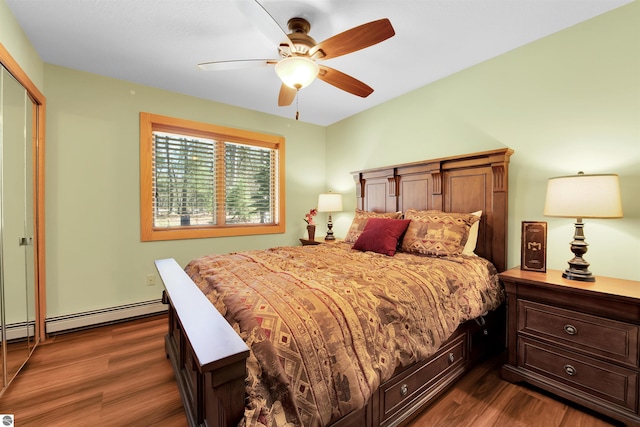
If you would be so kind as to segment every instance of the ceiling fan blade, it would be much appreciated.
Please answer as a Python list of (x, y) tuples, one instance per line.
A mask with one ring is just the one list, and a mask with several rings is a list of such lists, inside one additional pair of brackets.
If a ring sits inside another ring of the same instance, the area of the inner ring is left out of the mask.
[(321, 65), (319, 65), (320, 70), (318, 76), (318, 78), (340, 89), (350, 93), (364, 98), (370, 95), (374, 91), (371, 87), (360, 81), (346, 74), (331, 68)]
[(329, 59), (344, 55), (379, 43), (395, 35), (395, 32), (389, 20), (385, 18), (361, 25), (333, 36), (317, 44), (309, 50), (309, 56), (315, 59)]
[(198, 64), (199, 68), (206, 71), (231, 70), (260, 67), (275, 64), (279, 60), (265, 59), (251, 59), (249, 60), (237, 60), (219, 61), (207, 62)]
[(295, 52), (294, 45), (289, 38), (287, 32), (283, 29), (266, 9), (256, 0), (236, 0), (237, 7), (258, 27), (271, 43), (280, 45), (281, 46), (289, 46), (289, 51)]
[(278, 106), (287, 106), (291, 104), (295, 98), (296, 94), (297, 94), (297, 90), (288, 86), (283, 83), (281, 86), (278, 99)]

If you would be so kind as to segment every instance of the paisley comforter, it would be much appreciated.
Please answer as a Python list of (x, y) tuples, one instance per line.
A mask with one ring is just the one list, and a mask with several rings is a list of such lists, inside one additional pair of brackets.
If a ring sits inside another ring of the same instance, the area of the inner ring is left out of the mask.
[(504, 298), (494, 266), (483, 258), (472, 256), (438, 258), (402, 253), (390, 257), (370, 252), (358, 252), (345, 242), (329, 245), (285, 247), (223, 255), (210, 255), (192, 261), (186, 268), (188, 274), (251, 348), (247, 366), (247, 403), (243, 425), (252, 426), (324, 426), (352, 411), (363, 407), (380, 384), (391, 377), (396, 369), (432, 355), (453, 333), (460, 323), (479, 316), (500, 305)]

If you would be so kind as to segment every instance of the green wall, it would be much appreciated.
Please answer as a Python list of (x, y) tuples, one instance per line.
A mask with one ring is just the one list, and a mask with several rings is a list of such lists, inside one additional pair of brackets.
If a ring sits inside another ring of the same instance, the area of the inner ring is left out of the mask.
[(24, 33), (4, 0), (0, 0), (0, 42), (29, 77), (32, 82), (37, 86), (40, 91), (43, 91), (43, 84), (44, 64)]
[[(325, 128), (122, 81), (47, 64), (45, 68), (45, 85), (48, 102), (47, 153), (47, 315), (52, 316), (159, 298), (162, 286), (145, 286), (145, 275), (156, 273), (153, 260), (172, 257), (183, 265), (191, 259), (201, 255), (296, 244), (305, 232), (304, 213), (316, 204), (317, 194), (325, 190)], [(139, 141), (139, 115), (141, 111), (284, 136), (286, 149), (286, 234), (160, 242), (140, 242)]]
[[(572, 255), (568, 247), (573, 235), (573, 221), (569, 219), (543, 217), (546, 184), (549, 177), (574, 174), (581, 170), (587, 173), (616, 173), (620, 175), (624, 218), (615, 220), (586, 219), (585, 234), (590, 247), (586, 257), (594, 274), (640, 280), (640, 3), (636, 1), (628, 5), (470, 68), (328, 127), (327, 132), (327, 149), (334, 154), (327, 164), (328, 185), (350, 193), (354, 186), (348, 171), (505, 147), (514, 149), (510, 169), (509, 238), (509, 268), (520, 264), (520, 221), (548, 221), (548, 267), (555, 269), (565, 269)], [(333, 217), (337, 234), (345, 233), (351, 220), (347, 213)], [(349, 211), (354, 207), (355, 201), (347, 199)]]
[[(636, 2), (488, 61), (325, 128), (52, 65), (42, 63), (11, 15), (4, 1), (0, 0), (0, 40), (47, 97), (47, 317), (51, 317), (160, 298), (161, 284), (147, 288), (144, 276), (155, 273), (153, 260), (173, 256), (182, 264), (199, 255), (294, 244), (305, 233), (303, 215), (316, 204), (317, 194), (330, 189), (344, 194), (345, 212), (334, 214), (336, 235), (346, 233), (355, 203), (352, 170), (505, 147), (515, 149), (510, 171), (509, 267), (519, 264), (520, 221), (541, 220), (549, 222), (549, 268), (564, 269), (570, 256), (568, 244), (574, 231), (571, 220), (544, 217), (542, 213), (547, 178), (583, 170), (588, 173), (609, 172), (620, 173), (625, 218), (617, 220), (587, 220), (585, 231), (590, 247), (586, 256), (595, 274), (640, 280), (640, 83), (640, 4)], [(141, 243), (139, 236), (139, 163), (138, 116), (140, 110), (155, 113), (279, 135), (286, 137), (286, 234), (280, 235)], [(326, 222), (326, 215), (319, 214), (318, 224)]]

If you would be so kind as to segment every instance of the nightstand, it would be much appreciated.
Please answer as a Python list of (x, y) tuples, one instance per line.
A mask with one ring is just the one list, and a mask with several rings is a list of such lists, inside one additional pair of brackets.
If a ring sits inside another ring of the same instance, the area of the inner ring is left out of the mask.
[(523, 271), (518, 267), (499, 274), (506, 290), (508, 319), (507, 344), (507, 362), (501, 369), (502, 378), (511, 382), (526, 382), (630, 425), (640, 426), (639, 397), (640, 311), (640, 282), (597, 276), (595, 282), (583, 282), (564, 279), (561, 271), (550, 270), (545, 273)]
[(320, 236), (316, 238), (318, 240), (311, 240), (303, 238), (299, 239), (302, 245), (304, 246), (311, 245), (330, 244), (342, 242), (345, 239), (337, 238), (334, 240), (330, 240), (328, 241), (324, 240), (324, 236)]

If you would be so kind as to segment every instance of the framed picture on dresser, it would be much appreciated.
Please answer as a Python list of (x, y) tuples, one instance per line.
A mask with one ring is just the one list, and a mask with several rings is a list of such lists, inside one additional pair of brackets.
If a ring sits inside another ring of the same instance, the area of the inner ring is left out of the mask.
[(536, 221), (522, 221), (521, 238), (521, 269), (529, 271), (546, 272), (546, 257), (547, 235), (547, 223)]

